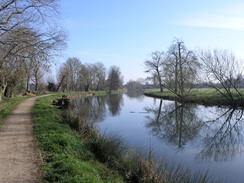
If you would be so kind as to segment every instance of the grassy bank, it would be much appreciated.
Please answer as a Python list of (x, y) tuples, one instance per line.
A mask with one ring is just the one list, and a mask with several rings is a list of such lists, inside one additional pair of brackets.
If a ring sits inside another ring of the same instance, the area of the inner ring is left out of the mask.
[[(180, 98), (173, 93), (168, 90), (164, 90), (164, 92), (161, 92), (157, 89), (153, 89), (155, 90), (147, 90), (143, 93), (147, 96), (155, 97), (170, 100), (175, 100), (181, 102), (191, 103), (195, 103), (204, 105), (208, 106), (215, 105), (233, 105), (233, 102), (240, 103), (240, 102), (236, 94), (236, 98), (234, 95), (234, 101), (231, 102), (224, 97), (220, 93), (213, 89), (193, 89), (189, 95), (184, 98), (185, 99)], [(241, 92), (244, 96), (244, 90), (242, 89), (241, 88)]]
[(2, 125), (4, 120), (13, 110), (18, 104), (27, 98), (28, 97), (24, 97), (8, 98), (4, 97), (2, 101), (0, 103), (0, 126)]
[[(112, 183), (128, 182), (135, 183), (139, 182), (144, 183), (161, 183), (180, 182), (184, 183), (193, 182), (211, 182), (205, 174), (198, 174), (192, 175), (186, 170), (179, 166), (173, 166), (165, 161), (156, 161), (151, 152), (144, 154), (132, 149), (128, 149), (125, 144), (122, 143), (121, 140), (115, 137), (106, 137), (97, 132), (94, 128), (80, 119), (71, 111), (62, 111), (51, 105), (53, 100), (63, 95), (64, 94), (54, 94), (56, 95), (38, 99), (33, 110), (33, 118), (35, 125), (35, 132), (39, 146), (42, 152), (44, 161), (43, 168), (43, 180), (49, 182), (89, 182), (93, 183), (100, 182)], [(72, 130), (71, 127), (77, 130)], [(74, 93), (69, 94), (73, 95)]]
[(109, 169), (103, 164), (96, 160), (95, 156), (90, 152), (87, 149), (84, 144), (79, 135), (72, 130), (70, 128), (65, 122), (63, 118), (60, 110), (56, 109), (56, 107), (51, 105), (53, 99), (61, 96), (63, 94), (58, 94), (51, 96), (38, 99), (34, 107), (33, 112), (33, 118), (35, 125), (35, 132), (38, 142), (40, 148), (42, 152), (44, 161), (43, 168), (43, 177), (44, 181), (51, 182), (87, 182), (96, 183), (123, 182), (123, 179), (118, 175), (116, 171)]

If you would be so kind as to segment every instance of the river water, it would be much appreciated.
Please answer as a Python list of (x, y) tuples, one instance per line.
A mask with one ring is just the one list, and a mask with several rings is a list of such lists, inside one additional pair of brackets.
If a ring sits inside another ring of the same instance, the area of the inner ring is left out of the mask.
[(89, 122), (95, 124), (102, 133), (115, 135), (120, 137), (129, 146), (140, 148), (145, 150), (152, 149), (159, 159), (165, 158), (171, 163), (178, 165), (179, 164), (193, 172), (207, 172), (210, 177), (230, 182), (242, 183), (244, 179), (244, 121), (243, 110), (219, 107), (208, 107), (192, 104), (182, 104), (178, 102), (159, 99), (139, 95), (129, 94), (120, 94), (98, 97), (81, 98), (73, 100), (77, 108), (77, 112)]

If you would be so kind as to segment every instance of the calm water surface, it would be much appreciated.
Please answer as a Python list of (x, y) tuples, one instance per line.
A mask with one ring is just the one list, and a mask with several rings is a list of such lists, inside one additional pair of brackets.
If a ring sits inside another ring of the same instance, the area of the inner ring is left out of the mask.
[(226, 108), (212, 107), (206, 107), (199, 105), (182, 104), (178, 102), (164, 100), (147, 97), (142, 95), (124, 94), (118, 94), (109, 96), (77, 99), (73, 100), (77, 107), (77, 112), (91, 123), (94, 123), (102, 133), (117, 135), (129, 145), (147, 150), (151, 147), (159, 159), (164, 158), (168, 159), (168, 161), (176, 164), (180, 164), (192, 171), (208, 171), (208, 175), (216, 179), (219, 178), (228, 182), (242, 183), (244, 180), (244, 145), (243, 140), (244, 134), (244, 130), (243, 126), (244, 122), (243, 110)]

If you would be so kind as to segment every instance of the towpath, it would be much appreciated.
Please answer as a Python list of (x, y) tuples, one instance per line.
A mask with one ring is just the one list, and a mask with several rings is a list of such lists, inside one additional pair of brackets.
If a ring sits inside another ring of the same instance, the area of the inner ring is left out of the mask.
[(37, 183), (41, 182), (40, 177), (39, 167), (40, 163), (40, 157), (36, 147), (35, 140), (33, 133), (33, 123), (31, 117), (31, 111), (36, 99), (40, 97), (32, 97), (21, 102), (12, 113), (5, 121), (3, 125), (0, 129), (0, 183)]

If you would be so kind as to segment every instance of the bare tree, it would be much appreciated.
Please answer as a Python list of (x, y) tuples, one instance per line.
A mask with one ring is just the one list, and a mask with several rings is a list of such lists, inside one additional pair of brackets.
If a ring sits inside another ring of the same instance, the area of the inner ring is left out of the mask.
[(167, 61), (165, 62), (164, 77), (164, 86), (171, 91), (181, 98), (185, 97), (191, 90), (195, 85), (196, 78), (198, 69), (200, 65), (197, 58), (194, 53), (194, 52), (187, 49), (183, 41), (178, 39), (175, 39), (172, 44), (169, 48)]
[(158, 82), (160, 89), (161, 92), (163, 92), (162, 74), (163, 70), (164, 63), (165, 59), (165, 55), (164, 52), (156, 51), (155, 51), (151, 53), (151, 59), (144, 62), (144, 64), (147, 70), (145, 72), (151, 73), (151, 77), (148, 78), (152, 79), (156, 79)]
[(20, 26), (34, 24), (36, 25), (40, 23), (40, 22), (44, 23), (48, 21), (46, 20), (51, 18), (51, 19), (58, 14), (57, 7), (57, 0), (21, 0), (23, 1), (17, 0), (1, 0), (0, 7), (0, 36), (4, 35), (5, 33), (10, 31)]
[(64, 92), (67, 90), (67, 87), (69, 72), (68, 70), (63, 64), (59, 69), (57, 77), (58, 83), (59, 83), (56, 90), (58, 93), (59, 89), (61, 89), (63, 93)]
[(238, 105), (242, 105), (244, 104), (244, 100), (243, 95), (238, 88), (242, 85), (243, 81), (241, 76), (244, 70), (243, 65), (243, 61), (237, 59), (233, 53), (227, 50), (220, 50), (216, 49), (214, 50), (210, 50), (202, 51), (199, 53), (199, 57), (203, 65), (202, 64), (202, 69), (204, 73), (204, 78), (201, 79), (207, 80), (207, 84), (208, 86), (213, 88), (217, 91), (229, 101), (233, 104)]
[[(27, 83), (28, 83), (33, 75), (33, 69), (32, 64), (41, 66), (50, 63), (51, 57), (57, 54), (64, 42), (65, 36), (64, 32), (53, 27), (59, 27), (53, 23), (53, 15), (57, 15), (57, 0), (45, 0), (41, 1), (37, 0), (25, 0), (21, 1), (17, 0), (2, 0), (0, 4), (0, 80), (0, 100), (6, 89), (13, 85), (17, 85), (25, 76)], [(36, 61), (42, 64), (35, 64)], [(13, 79), (18, 77), (18, 80)], [(28, 84), (27, 89), (28, 91)]]
[(106, 86), (106, 68), (103, 63), (99, 62), (98, 62), (94, 64), (93, 65), (93, 71), (95, 72), (93, 72), (95, 76), (94, 77), (94, 86), (95, 84), (94, 88), (95, 87), (94, 89), (98, 91), (101, 90), (105, 90)]
[(80, 81), (82, 84), (82, 89), (83, 87), (85, 91), (89, 91), (92, 87), (93, 83), (93, 76), (94, 78), (93, 71), (93, 65), (91, 64), (87, 64), (83, 65), (80, 71)]
[(58, 78), (59, 85), (58, 85), (57, 89), (61, 88), (64, 92), (64, 90), (71, 91), (87, 91), (94, 90), (98, 91), (99, 90), (105, 90), (108, 88), (107, 87), (112, 90), (116, 90), (120, 87), (122, 86), (122, 78), (121, 73), (119, 68), (115, 66), (112, 66), (109, 71), (108, 79), (106, 81), (106, 68), (103, 64), (99, 62), (92, 64), (82, 64), (80, 60), (78, 58), (72, 57), (74, 58), (69, 58), (60, 68)]
[[(63, 37), (59, 37), (61, 34), (55, 34), (51, 35), (50, 33), (40, 33), (34, 29), (29, 27), (19, 27), (14, 30), (12, 30), (4, 35), (3, 40), (5, 44), (2, 47), (2, 55), (0, 55), (1, 61), (0, 70), (4, 70), (9, 72), (4, 73), (0, 76), (3, 78), (10, 78), (8, 74), (11, 69), (17, 65), (19, 70), (15, 73), (18, 77), (26, 80), (26, 90), (29, 90), (29, 85), (31, 80), (34, 76), (34, 71), (41, 70), (36, 67), (48, 68), (51, 64), (52, 56), (56, 55), (55, 52), (62, 48)], [(8, 79), (4, 79), (8, 83)]]
[(81, 60), (80, 62), (79, 58), (74, 57), (70, 58), (72, 57), (68, 58), (61, 68), (60, 75), (60, 81), (65, 75), (65, 78), (66, 82), (64, 82), (66, 86), (68, 91), (77, 91), (78, 89), (78, 81), (81, 68)]
[(45, 71), (46, 73), (49, 69), (50, 68), (45, 66), (39, 65), (41, 63), (37, 62), (36, 63), (34, 66), (33, 71), (33, 75), (31, 80), (34, 84), (35, 86), (35, 91), (39, 91), (41, 82), (43, 78), (44, 74)]

